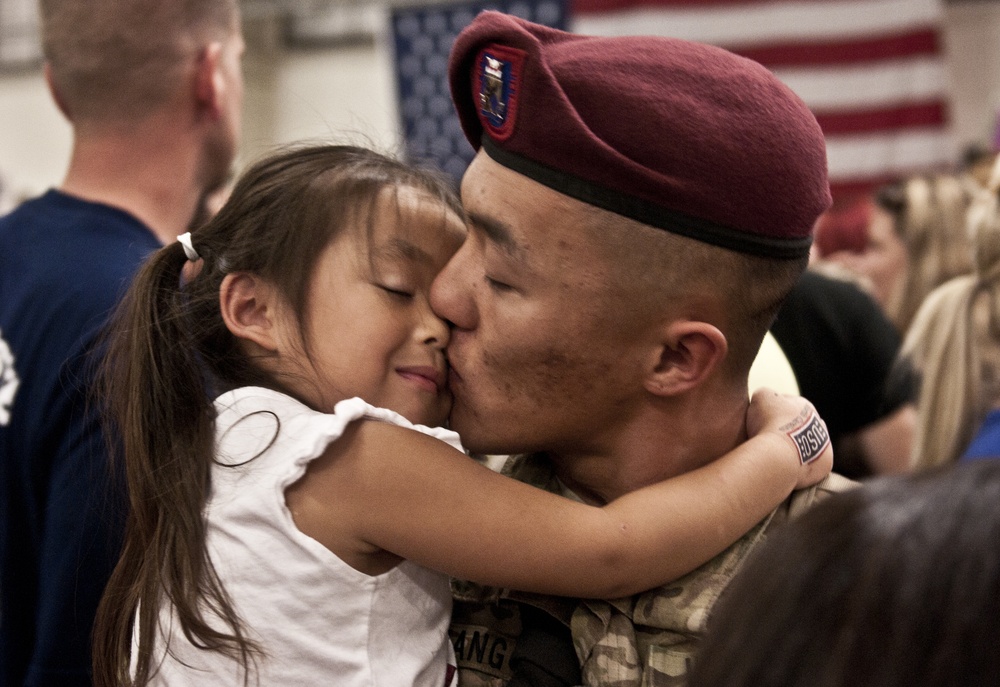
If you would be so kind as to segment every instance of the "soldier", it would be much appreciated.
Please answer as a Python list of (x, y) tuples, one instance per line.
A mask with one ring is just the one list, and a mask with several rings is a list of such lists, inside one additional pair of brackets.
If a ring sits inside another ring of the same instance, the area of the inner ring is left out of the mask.
[[(747, 372), (781, 303), (806, 265), (813, 223), (829, 204), (824, 139), (812, 114), (794, 94), (758, 64), (712, 47), (666, 38), (595, 38), (569, 34), (486, 11), (457, 38), (450, 61), (451, 90), (467, 139), (479, 150), (462, 182), (462, 198), (470, 218), (470, 236), (433, 284), (432, 304), (454, 327), (448, 350), (455, 403), (450, 421), (471, 451), (486, 454), (524, 453), (504, 466), (506, 474), (585, 502), (604, 503), (654, 480), (684, 475), (746, 439)], [(548, 598), (457, 584), (452, 634), (463, 685), (681, 685), (710, 608), (737, 567), (768, 531), (844, 482), (835, 477), (796, 494), (719, 557), (675, 583), (631, 598), (599, 601)], [(803, 447), (822, 438), (803, 429)]]

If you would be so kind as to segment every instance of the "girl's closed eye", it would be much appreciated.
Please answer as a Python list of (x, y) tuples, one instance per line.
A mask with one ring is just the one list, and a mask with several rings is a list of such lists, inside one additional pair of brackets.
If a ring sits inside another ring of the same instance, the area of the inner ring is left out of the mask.
[(375, 284), (378, 288), (394, 297), (402, 299), (409, 299), (413, 298), (415, 294), (413, 289), (402, 286), (392, 286), (385, 284)]
[(391, 260), (388, 264), (376, 265), (372, 270), (368, 278), (372, 285), (393, 299), (405, 300), (413, 298), (418, 290), (411, 271), (405, 263), (401, 264), (396, 260)]

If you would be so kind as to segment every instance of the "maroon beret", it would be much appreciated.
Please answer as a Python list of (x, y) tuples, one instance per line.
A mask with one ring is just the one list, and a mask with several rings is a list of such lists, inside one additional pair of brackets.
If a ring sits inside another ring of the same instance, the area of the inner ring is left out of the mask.
[(477, 150), (481, 144), (493, 160), (564, 194), (655, 227), (737, 251), (780, 258), (807, 255), (814, 221), (830, 204), (824, 137), (815, 119), (803, 102), (763, 66), (719, 48), (666, 37), (597, 37), (577, 35), (538, 25), (499, 12), (482, 12), (455, 40), (449, 63), (450, 88), (466, 136)]

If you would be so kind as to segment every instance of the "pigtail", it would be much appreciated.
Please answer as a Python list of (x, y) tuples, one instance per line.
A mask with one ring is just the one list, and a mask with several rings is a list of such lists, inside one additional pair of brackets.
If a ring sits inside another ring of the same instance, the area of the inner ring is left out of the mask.
[[(205, 548), (206, 532), (202, 512), (210, 487), (210, 473), (214, 452), (214, 409), (187, 322), (188, 296), (180, 286), (186, 259), (181, 245), (175, 243), (160, 250), (142, 267), (111, 322), (99, 384), (111, 435), (121, 441), (112, 454), (123, 463), (128, 493), (129, 509), (123, 550), (98, 609), (94, 632), (94, 679), (97, 686), (144, 685), (155, 668), (152, 652), (162, 596), (170, 599), (190, 639), (196, 646), (238, 654), (246, 665), (252, 649), (243, 638), (236, 617), (212, 569)], [(202, 609), (207, 606), (232, 628), (232, 634), (220, 632), (206, 622)], [(137, 656), (132, 657), (132, 633), (138, 632)], [(130, 672), (130, 661), (135, 665), (134, 679)]]

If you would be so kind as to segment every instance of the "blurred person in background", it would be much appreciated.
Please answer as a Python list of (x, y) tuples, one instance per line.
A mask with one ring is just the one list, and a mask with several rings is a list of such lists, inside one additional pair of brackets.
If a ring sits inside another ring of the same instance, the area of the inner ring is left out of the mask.
[(816, 226), (816, 251), (820, 260), (838, 265), (854, 275), (882, 307), (901, 335), (905, 334), (919, 306), (929, 292), (949, 279), (969, 272), (971, 265), (970, 245), (966, 228), (966, 216), (972, 197), (970, 179), (960, 175), (939, 174), (913, 177), (881, 187), (872, 197), (857, 200), (825, 214)]
[(243, 46), (236, 0), (116, 1), (41, 0), (45, 75), (56, 104), (73, 128), (73, 145), (68, 171), (62, 184), (0, 219), (0, 687), (90, 685), (90, 635), (95, 609), (120, 547), (123, 500), (107, 467), (107, 446), (89, 397), (95, 335), (143, 258), (187, 230), (202, 198), (225, 181), (239, 143), (243, 89), (241, 62)]
[(972, 182), (982, 188), (988, 188), (993, 166), (997, 158), (997, 152), (988, 147), (976, 144), (967, 147), (963, 152), (960, 167), (963, 174)]
[(969, 228), (974, 248), (974, 269), (972, 273), (949, 281), (931, 293), (918, 312), (903, 345), (903, 356), (920, 371), (921, 383), (918, 401), (919, 418), (913, 460), (918, 469), (953, 463), (963, 457), (1000, 457), (1000, 201), (1000, 169), (1000, 164), (994, 168), (989, 190), (978, 197), (969, 214)]

